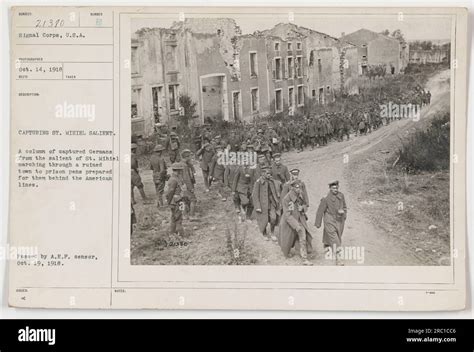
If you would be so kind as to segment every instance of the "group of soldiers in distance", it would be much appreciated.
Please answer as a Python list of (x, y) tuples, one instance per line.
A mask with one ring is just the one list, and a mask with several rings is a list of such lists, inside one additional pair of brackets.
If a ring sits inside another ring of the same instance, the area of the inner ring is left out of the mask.
[[(238, 123), (227, 126), (225, 131), (221, 131), (224, 144), (229, 143), (231, 150), (237, 150), (242, 143), (253, 144), (257, 149), (260, 143), (259, 130), (263, 130), (263, 135), (267, 143), (274, 152), (282, 152), (294, 149), (299, 152), (307, 148), (323, 147), (330, 141), (342, 141), (350, 138), (351, 134), (358, 135), (364, 135), (403, 117), (394, 115), (387, 117), (381, 116), (381, 105), (390, 102), (398, 105), (407, 104), (422, 107), (431, 103), (431, 92), (423, 89), (419, 86), (415, 86), (403, 94), (389, 94), (382, 92), (379, 96), (367, 99), (362, 103), (358, 100), (354, 106), (349, 104), (336, 111), (327, 111), (320, 115), (312, 114), (296, 118), (290, 116), (279, 121), (268, 120), (264, 122), (250, 124)], [(193, 144), (198, 151), (204, 139), (209, 140), (213, 134), (213, 127), (208, 123), (193, 129)]]
[[(382, 119), (374, 106), (366, 104), (363, 108), (338, 113), (327, 112), (321, 116), (309, 116), (297, 119), (287, 118), (285, 122), (249, 124), (242, 124), (228, 130), (225, 137), (217, 133), (210, 123), (195, 128), (191, 149), (184, 149), (176, 128), (172, 128), (164, 138), (158, 134), (158, 141), (150, 158), (150, 168), (153, 173), (158, 208), (168, 206), (170, 210), (170, 233), (184, 234), (183, 219), (196, 217), (197, 194), (195, 188), (197, 172), (193, 160), (199, 161), (205, 192), (215, 191), (217, 197), (224, 202), (231, 196), (235, 211), (241, 221), (255, 220), (264, 239), (278, 243), (285, 257), (290, 257), (292, 248), (299, 252), (303, 265), (313, 265), (308, 256), (312, 251), (312, 235), (307, 223), (309, 200), (304, 181), (299, 178), (300, 170), (290, 169), (282, 163), (281, 154), (291, 150), (302, 151), (306, 148), (324, 147), (330, 141), (340, 141), (351, 136), (370, 133), (384, 124), (389, 124), (394, 119)], [(344, 265), (338, 255), (347, 214), (347, 208), (344, 196), (339, 190), (339, 181), (329, 183), (329, 192), (320, 202), (316, 214), (315, 226), (319, 228), (324, 221), (323, 242), (326, 251), (332, 251), (337, 265)], [(143, 200), (147, 202), (136, 156), (137, 145), (132, 142), (131, 171), (132, 230), (136, 219), (133, 207), (135, 203), (134, 189), (138, 188)], [(251, 158), (239, 163), (222, 163), (219, 158), (225, 152), (238, 152), (256, 156), (255, 161)], [(411, 98), (417, 103), (421, 98), (420, 105), (430, 104), (431, 94), (417, 87)], [(170, 165), (171, 175), (167, 174)]]

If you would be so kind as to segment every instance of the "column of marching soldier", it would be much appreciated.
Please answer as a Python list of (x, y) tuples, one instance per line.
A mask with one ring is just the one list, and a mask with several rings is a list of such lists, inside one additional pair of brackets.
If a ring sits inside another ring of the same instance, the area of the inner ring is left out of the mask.
[[(261, 232), (266, 240), (272, 240), (279, 243), (285, 256), (289, 256), (291, 248), (295, 247), (299, 251), (305, 265), (311, 265), (307, 254), (312, 251), (311, 236), (306, 220), (309, 201), (304, 182), (299, 180), (299, 169), (289, 170), (281, 161), (281, 153), (290, 150), (303, 151), (305, 147), (325, 147), (330, 140), (341, 141), (351, 136), (365, 135), (402, 117), (380, 118), (379, 104), (389, 101), (397, 103), (409, 102), (423, 106), (431, 103), (431, 93), (415, 85), (410, 91), (402, 95), (394, 95), (384, 92), (375, 99), (360, 98), (364, 104), (351, 110), (343, 108), (340, 112), (327, 112), (318, 116), (312, 114), (298, 118), (290, 119), (287, 123), (270, 121), (250, 124), (238, 123), (228, 126), (225, 137), (212, 134), (213, 127), (208, 123), (193, 128), (193, 140), (195, 156), (199, 158), (206, 192), (212, 187), (223, 201), (227, 200), (227, 194), (231, 192), (235, 210), (243, 220), (255, 219)], [(150, 161), (159, 207), (165, 206), (164, 196), (171, 210), (171, 233), (183, 233), (182, 216), (194, 218), (197, 199), (195, 193), (195, 170), (192, 159), (193, 153), (187, 149), (182, 150), (176, 127), (169, 131), (162, 131), (158, 123), (157, 134), (158, 142), (165, 138), (165, 145), (156, 144)], [(341, 239), (347, 212), (344, 196), (339, 190), (339, 183), (335, 181), (329, 184), (330, 192), (322, 199), (317, 211), (315, 225), (319, 228), (324, 219), (323, 243), (326, 249), (335, 252), (334, 258), (339, 265), (337, 253), (341, 246)], [(137, 145), (132, 142), (131, 172), (132, 230), (136, 219), (134, 211), (134, 188), (138, 188), (142, 198), (146, 197), (139, 173), (136, 151)], [(258, 155), (257, 163), (244, 165), (228, 165), (218, 162), (218, 154), (224, 151), (254, 153)], [(170, 160), (172, 173), (168, 176), (164, 154), (165, 150)], [(168, 191), (164, 195), (166, 183)]]
[[(307, 223), (307, 211), (310, 204), (305, 184), (299, 177), (300, 169), (290, 169), (281, 162), (281, 153), (271, 151), (270, 140), (266, 139), (262, 130), (258, 130), (251, 143), (243, 142), (238, 146), (222, 140), (221, 136), (210, 137), (207, 133), (203, 135), (203, 141), (195, 154), (199, 159), (206, 192), (210, 192), (211, 188), (215, 189), (220, 200), (225, 201), (231, 193), (234, 207), (240, 221), (256, 220), (259, 230), (265, 240), (271, 240), (279, 244), (285, 257), (290, 257), (292, 248), (299, 252), (303, 265), (313, 265), (308, 256), (312, 251), (312, 236)], [(177, 134), (171, 133), (166, 143), (166, 147), (160, 144), (156, 145), (150, 160), (150, 167), (153, 172), (158, 207), (163, 207), (167, 203), (170, 208), (170, 233), (184, 234), (183, 218), (194, 218), (197, 199), (195, 193), (196, 173), (192, 158), (193, 153), (188, 148), (176, 153), (171, 151), (179, 150), (180, 142)], [(338, 180), (329, 184), (329, 194), (321, 200), (316, 216), (315, 226), (319, 228), (324, 219), (323, 241), (326, 251), (337, 253), (341, 246), (341, 239), (347, 212), (344, 196), (339, 190)], [(131, 165), (132, 179), (132, 227), (136, 220), (134, 209), (134, 187), (138, 188), (145, 203), (147, 199), (139, 173), (136, 152), (137, 145), (132, 143)], [(242, 164), (227, 164), (219, 162), (219, 157), (225, 150), (257, 155), (257, 163), (252, 163), (253, 158), (244, 158)], [(171, 157), (171, 175), (167, 174), (168, 166), (163, 153), (167, 148)], [(336, 264), (342, 264), (341, 260), (335, 255)]]

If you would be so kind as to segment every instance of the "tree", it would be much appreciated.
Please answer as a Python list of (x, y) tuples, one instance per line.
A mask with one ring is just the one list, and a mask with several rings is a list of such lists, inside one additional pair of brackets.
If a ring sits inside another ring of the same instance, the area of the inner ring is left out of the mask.
[(179, 96), (180, 116), (179, 118), (181, 122), (184, 126), (189, 126), (189, 122), (193, 117), (194, 119), (197, 109), (197, 103), (192, 100), (188, 95), (184, 94)]
[(184, 94), (179, 96), (179, 101), (180, 111), (178, 119), (178, 128), (181, 134), (186, 138), (190, 138), (191, 136), (190, 125), (190, 121), (197, 116), (195, 115), (197, 110), (197, 103), (192, 100), (190, 96)]
[(387, 29), (386, 29), (381, 32), (379, 33), (386, 36), (388, 36), (390, 35), (390, 31)]
[(393, 38), (397, 39), (401, 42), (405, 42), (405, 39), (401, 30), (399, 29), (397, 29), (393, 31), (391, 35)]

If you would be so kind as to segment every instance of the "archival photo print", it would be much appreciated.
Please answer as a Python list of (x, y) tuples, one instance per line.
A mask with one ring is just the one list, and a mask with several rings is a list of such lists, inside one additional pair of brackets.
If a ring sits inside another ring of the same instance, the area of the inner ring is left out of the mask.
[(407, 266), (451, 266), (450, 181), (450, 109), (453, 24), (451, 16), (338, 14), (310, 16), (254, 16), (237, 13), (220, 16), (193, 15), (169, 18), (132, 18), (130, 50), (131, 195), (130, 260), (132, 265)]

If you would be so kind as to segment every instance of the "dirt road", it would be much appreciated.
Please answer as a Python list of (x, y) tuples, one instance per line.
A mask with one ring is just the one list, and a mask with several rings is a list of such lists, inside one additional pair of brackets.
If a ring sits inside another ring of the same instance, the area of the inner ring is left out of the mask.
[[(423, 265), (423, 262), (403, 245), (396, 236), (380, 229), (368, 219), (367, 213), (372, 205), (370, 199), (361, 201), (357, 190), (352, 189), (349, 175), (355, 162), (359, 162), (385, 150), (392, 150), (399, 141), (399, 136), (419, 124), (425, 123), (435, 112), (449, 104), (449, 71), (443, 71), (430, 79), (427, 85), (432, 94), (432, 104), (422, 110), (420, 121), (405, 119), (396, 121), (365, 136), (354, 137), (342, 142), (333, 142), (327, 146), (299, 153), (291, 152), (284, 154), (283, 161), (289, 168), (298, 167), (301, 171), (300, 177), (305, 183), (309, 194), (310, 206), (308, 213), (310, 226), (313, 236), (313, 245), (315, 252), (310, 259), (316, 265), (333, 265), (332, 261), (325, 260), (322, 242), (322, 230), (314, 227), (315, 214), (321, 198), (327, 194), (329, 181), (340, 180), (340, 189), (345, 195), (348, 208), (348, 216), (343, 237), (343, 246), (354, 247), (364, 248), (363, 265)], [(225, 264), (212, 259), (218, 252), (225, 257), (228, 245), (226, 229), (235, 217), (230, 200), (222, 204), (217, 198), (203, 192), (202, 178), (198, 175), (197, 193), (202, 195), (200, 203), (203, 217), (196, 223), (186, 223), (197, 231), (189, 238), (190, 244), (185, 248), (165, 249), (156, 254), (151, 243), (156, 240), (156, 234), (140, 231), (132, 237), (132, 262), (139, 264)], [(258, 231), (255, 222), (238, 224), (241, 233), (246, 233), (245, 238), (246, 249), (251, 250), (252, 264), (283, 265), (298, 265), (302, 263), (298, 255), (285, 259), (276, 243), (265, 241)], [(142, 173), (147, 192), (153, 194), (150, 171)], [(168, 256), (174, 258), (171, 263), (159, 259)], [(355, 261), (346, 260), (346, 265), (360, 265)], [(167, 227), (167, 222), (163, 216), (159, 225)], [(138, 204), (137, 208), (139, 213), (144, 211)], [(395, 202), (392, 208), (396, 211), (397, 206)], [(144, 255), (148, 260), (139, 259)]]
[[(392, 148), (398, 136), (414, 127), (415, 124), (422, 123), (428, 119), (442, 107), (449, 103), (449, 85), (446, 81), (449, 77), (449, 71), (443, 71), (428, 82), (427, 87), (432, 93), (433, 104), (422, 109), (420, 120), (416, 122), (409, 119), (399, 120), (381, 128), (365, 136), (353, 137), (348, 141), (336, 142), (324, 147), (312, 151), (308, 150), (301, 153), (289, 153), (285, 155), (284, 162), (290, 167), (298, 167), (301, 171), (301, 177), (306, 183), (310, 199), (309, 224), (314, 225), (315, 213), (320, 199), (328, 193), (328, 183), (334, 180), (340, 180), (340, 189), (345, 195), (348, 208), (348, 215), (343, 240), (343, 246), (363, 246), (365, 250), (365, 265), (414, 265), (421, 264), (416, 257), (409, 252), (389, 233), (384, 233), (368, 220), (365, 213), (370, 200), (358, 202), (355, 192), (351, 189), (346, 176), (352, 165), (354, 159), (365, 158), (370, 158), (373, 153)], [(322, 257), (322, 229), (314, 229), (316, 247), (320, 255), (313, 261), (319, 265), (328, 262)], [(393, 204), (395, 212), (398, 204)], [(390, 139), (390, 135), (396, 138)]]
[[(324, 259), (322, 241), (322, 228), (318, 229), (314, 227), (315, 214), (321, 198), (328, 193), (328, 183), (334, 180), (340, 180), (340, 189), (345, 195), (348, 208), (348, 216), (343, 237), (343, 245), (349, 247), (364, 247), (364, 265), (423, 265), (423, 263), (400, 243), (397, 237), (378, 229), (368, 218), (366, 212), (370, 210), (371, 203), (370, 199), (361, 202), (357, 201), (358, 195), (349, 185), (348, 174), (354, 161), (371, 158), (372, 154), (392, 148), (398, 141), (397, 135), (401, 135), (417, 124), (424, 123), (440, 109), (449, 104), (449, 71), (443, 71), (435, 76), (428, 82), (427, 87), (432, 93), (432, 104), (422, 110), (419, 122), (407, 119), (396, 121), (365, 136), (356, 137), (352, 136), (350, 140), (341, 142), (334, 142), (325, 147), (299, 153), (291, 152), (284, 155), (283, 162), (291, 168), (296, 167), (301, 170), (300, 177), (306, 184), (310, 200), (310, 207), (308, 212), (309, 220), (313, 233), (313, 246), (317, 251), (311, 260), (317, 265), (327, 265), (333, 262)], [(272, 244), (259, 239), (256, 244), (270, 263), (298, 264), (298, 258), (282, 259), (279, 255), (274, 259)], [(346, 260), (346, 266), (357, 263)], [(395, 212), (397, 208), (396, 202), (393, 206)]]

